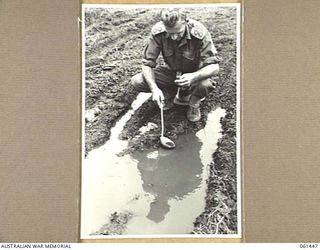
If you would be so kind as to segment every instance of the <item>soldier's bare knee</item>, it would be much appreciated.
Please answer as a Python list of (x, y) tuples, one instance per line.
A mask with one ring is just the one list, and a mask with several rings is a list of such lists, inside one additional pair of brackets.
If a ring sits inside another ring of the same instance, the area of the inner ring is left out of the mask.
[(198, 96), (200, 98), (206, 97), (214, 88), (210, 80), (209, 79), (205, 79), (205, 80), (200, 81), (194, 90), (193, 94), (196, 96)]
[(131, 84), (135, 89), (139, 89), (141, 85), (142, 85), (144, 80), (142, 75), (143, 74), (139, 73), (135, 75), (131, 78)]
[(141, 73), (134, 75), (131, 79), (131, 84), (135, 90), (139, 91), (140, 92), (150, 92), (150, 89), (143, 76), (142, 73)]
[(208, 79), (204, 79), (206, 80), (202, 80), (199, 85), (198, 85), (200, 89), (209, 91), (213, 89), (213, 86), (210, 80)]

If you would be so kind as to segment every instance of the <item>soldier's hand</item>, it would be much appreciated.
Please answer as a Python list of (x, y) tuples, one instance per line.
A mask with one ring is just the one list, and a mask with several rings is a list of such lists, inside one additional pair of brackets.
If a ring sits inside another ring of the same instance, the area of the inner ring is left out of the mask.
[(190, 85), (195, 82), (195, 77), (197, 76), (193, 73), (186, 73), (184, 74), (183, 74), (175, 80), (175, 84), (179, 86), (180, 87), (184, 87), (184, 88), (192, 86)]
[(157, 102), (157, 103), (159, 107), (161, 106), (164, 99), (164, 97), (163, 92), (158, 88), (156, 88), (152, 90), (152, 100)]

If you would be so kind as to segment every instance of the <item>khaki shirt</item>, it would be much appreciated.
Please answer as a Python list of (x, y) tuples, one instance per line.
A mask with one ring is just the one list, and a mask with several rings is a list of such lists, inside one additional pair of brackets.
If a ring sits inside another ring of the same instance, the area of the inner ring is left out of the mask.
[(180, 41), (175, 41), (171, 39), (169, 34), (166, 31), (163, 23), (159, 22), (153, 26), (151, 33), (144, 51), (142, 63), (153, 68), (157, 66), (157, 59), (161, 51), (161, 53), (167, 66), (172, 70), (180, 71), (183, 73), (187, 73), (194, 72), (207, 65), (219, 63), (219, 60), (216, 49), (213, 43), (210, 35), (208, 31), (201, 23), (191, 19), (189, 19), (186, 25), (186, 31), (183, 37)]

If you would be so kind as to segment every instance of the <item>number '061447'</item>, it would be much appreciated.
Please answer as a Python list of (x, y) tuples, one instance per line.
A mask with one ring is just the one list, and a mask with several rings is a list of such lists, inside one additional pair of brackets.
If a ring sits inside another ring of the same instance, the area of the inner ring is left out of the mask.
[(300, 248), (305, 249), (316, 249), (318, 246), (318, 244), (317, 244), (303, 243), (305, 244), (300, 244)]

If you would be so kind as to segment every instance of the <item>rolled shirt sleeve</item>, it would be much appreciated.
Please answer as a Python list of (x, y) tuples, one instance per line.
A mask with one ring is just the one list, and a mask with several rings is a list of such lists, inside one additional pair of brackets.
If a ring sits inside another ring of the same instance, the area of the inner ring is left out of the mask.
[(156, 67), (157, 63), (157, 59), (160, 53), (160, 44), (158, 40), (154, 35), (150, 35), (150, 36), (148, 39), (147, 44), (144, 50), (142, 62), (143, 65), (148, 66), (152, 68)]
[(210, 64), (219, 64), (220, 60), (220, 59), (218, 56), (217, 51), (213, 43), (210, 35), (208, 31), (202, 41), (202, 44), (200, 52), (200, 66), (201, 68), (206, 66)]

